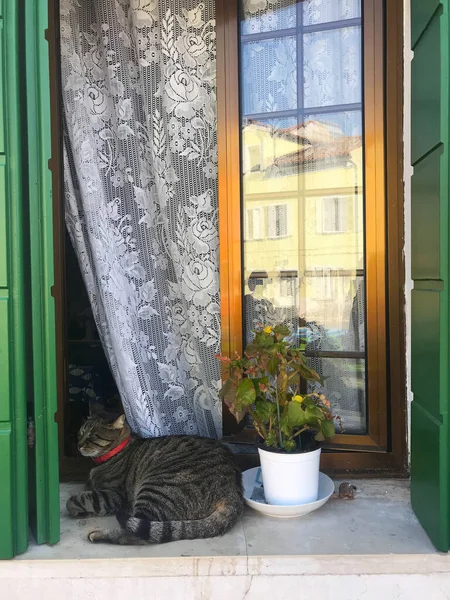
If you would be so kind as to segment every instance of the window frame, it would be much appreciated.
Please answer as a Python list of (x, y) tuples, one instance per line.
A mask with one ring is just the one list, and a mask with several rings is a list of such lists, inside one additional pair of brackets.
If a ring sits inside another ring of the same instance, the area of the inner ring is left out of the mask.
[[(374, 224), (366, 229), (366, 263), (367, 309), (369, 317), (367, 338), (368, 374), (368, 435), (338, 435), (324, 453), (323, 466), (329, 471), (369, 471), (397, 474), (406, 472), (406, 390), (404, 310), (403, 217), (402, 186), (402, 149), (403, 21), (401, 0), (386, 3), (382, 0), (363, 0), (364, 98), (366, 223)], [(242, 350), (243, 325), (241, 192), (238, 1), (216, 0), (217, 20), (217, 83), (218, 105), (220, 278), (221, 287), (222, 353), (227, 354)], [(233, 428), (233, 419), (224, 404), (224, 427)]]

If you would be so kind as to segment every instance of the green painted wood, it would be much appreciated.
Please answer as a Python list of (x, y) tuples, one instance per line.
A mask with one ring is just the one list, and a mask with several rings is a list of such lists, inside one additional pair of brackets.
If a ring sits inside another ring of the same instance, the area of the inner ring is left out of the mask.
[(12, 431), (10, 426), (5, 423), (0, 423), (0, 447), (2, 484), (0, 487), (0, 505), (2, 513), (0, 519), (0, 523), (2, 527), (2, 534), (0, 538), (0, 559), (12, 558), (18, 549), (16, 542), (16, 533), (14, 527), (15, 520), (12, 488), (13, 484), (13, 464), (14, 462), (12, 454)]
[(7, 224), (6, 220), (7, 216), (6, 207), (6, 174), (5, 172), (6, 162), (4, 154), (0, 154), (0, 288), (7, 288), (7, 246), (6, 248), (7, 240)]
[(440, 183), (441, 155), (443, 148), (439, 147), (436, 152), (433, 152), (422, 160), (416, 165), (412, 179), (412, 229), (415, 235), (412, 247), (411, 265), (412, 279), (417, 280), (440, 280), (440, 193)]
[(440, 0), (418, 0), (411, 2), (411, 40), (413, 48), (417, 42), (419, 37), (424, 31), (428, 23), (432, 19), (434, 12), (440, 8)]
[[(6, 399), (10, 400), (10, 369), (11, 365), (10, 348), (10, 336), (9, 317), (10, 313), (9, 302), (9, 293), (7, 289), (0, 289), (0, 332), (2, 332), (2, 338), (0, 342), (0, 379), (2, 391), (2, 396)], [(0, 402), (0, 423), (6, 424), (7, 429), (10, 430), (11, 414), (11, 408), (10, 401)]]
[(411, 423), (411, 498), (413, 507), (419, 520), (438, 549), (444, 551), (449, 550), (449, 468), (450, 448), (448, 415), (449, 407), (449, 187), (449, 68), (449, 0), (433, 1), (411, 0), (414, 57), (412, 67), (412, 156), (414, 168), (412, 188), (412, 275), (414, 282), (412, 297), (412, 389), (414, 394)]
[(55, 416), (57, 409), (55, 330), (55, 309), (51, 289), (54, 283), (53, 246), (52, 191), (51, 173), (48, 166), (51, 155), (49, 49), (45, 36), (48, 20), (48, 3), (37, 0), (29, 0), (26, 4), (25, 22), (26, 34), (27, 139), (28, 157), (30, 237), (32, 334), (34, 415), (36, 439), (36, 445), (30, 457), (30, 522), (37, 543), (57, 543), (60, 534), (58, 431)]
[(442, 19), (439, 16), (442, 11), (438, 11), (423, 33), (415, 52), (412, 64), (412, 104), (411, 108), (412, 114), (411, 146), (412, 162), (416, 162), (423, 156), (424, 148), (428, 151), (437, 145), (441, 140), (441, 70), (445, 64), (441, 64), (444, 59), (440, 53)]
[(411, 450), (413, 458), (412, 467), (412, 480), (413, 506), (422, 525), (438, 549), (444, 551), (448, 549), (448, 535), (447, 519), (444, 514), (446, 502), (446, 489), (441, 483), (441, 473), (446, 461), (447, 442), (442, 434), (443, 422), (432, 418), (427, 410), (422, 408), (422, 399), (415, 394), (415, 399), (412, 404), (411, 417), (411, 426), (413, 433), (411, 444)]
[[(3, 153), (5, 148), (4, 129), (4, 110), (0, 110), (0, 152)], [(0, 64), (4, 63), (3, 62), (3, 26), (3, 19), (0, 11)], [(3, 77), (4, 73), (2, 71), (0, 74), (0, 98), (4, 98), (4, 84)]]
[[(30, 379), (26, 349), (26, 313), (27, 307), (25, 282), (24, 201), (22, 182), (24, 171), (22, 148), (21, 144), (23, 117), (21, 109), (20, 78), (20, 43), (18, 3), (9, 1), (0, 4), (1, 55), (0, 79), (9, 84), (4, 86), (1, 101), (0, 119), (4, 126), (4, 147), (0, 157), (4, 179), (3, 184), (0, 188), (0, 229), (3, 236), (0, 242), (0, 260), (2, 276), (0, 284), (0, 366), (2, 390), (0, 397), (0, 467), (1, 476), (0, 497), (0, 558), (9, 558), (24, 551), (28, 544), (27, 461), (26, 414), (27, 396), (27, 383)], [(8, 393), (4, 393), (4, 376), (9, 385)]]
[(411, 358), (413, 366), (411, 378), (412, 388), (416, 397), (432, 416), (440, 416), (445, 409), (446, 399), (441, 397), (440, 380), (441, 382), (440, 363), (441, 348), (440, 331), (443, 325), (441, 321), (441, 292), (414, 289), (412, 293), (411, 327), (414, 332), (414, 341), (419, 339), (421, 343), (412, 343)]

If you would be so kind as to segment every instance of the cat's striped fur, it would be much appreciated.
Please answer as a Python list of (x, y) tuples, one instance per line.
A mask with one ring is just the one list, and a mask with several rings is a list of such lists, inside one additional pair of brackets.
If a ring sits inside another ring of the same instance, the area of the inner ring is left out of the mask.
[[(129, 544), (161, 543), (184, 539), (206, 538), (222, 535), (234, 525), (243, 509), (241, 474), (233, 459), (231, 452), (219, 442), (211, 439), (192, 436), (172, 436), (149, 439), (139, 439), (132, 436), (130, 443), (117, 454), (92, 469), (85, 492), (72, 497), (66, 502), (70, 516), (81, 518), (97, 515), (116, 514), (122, 529), (103, 531), (94, 531), (89, 534), (90, 541)], [(79, 449), (84, 456), (101, 457), (119, 445), (129, 434), (129, 428), (123, 416), (113, 421), (104, 414), (98, 414), (90, 417), (79, 433)]]

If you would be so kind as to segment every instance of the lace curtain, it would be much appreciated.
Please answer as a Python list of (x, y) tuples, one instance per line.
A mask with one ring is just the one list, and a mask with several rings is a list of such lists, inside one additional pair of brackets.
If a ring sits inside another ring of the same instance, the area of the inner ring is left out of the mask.
[(132, 429), (143, 437), (170, 434), (199, 434), (215, 437), (221, 435), (220, 369), (214, 357), (220, 346), (220, 320), (218, 256), (216, 100), (215, 79), (215, 0), (61, 0), (61, 42), (64, 114), (65, 121), (64, 144), (66, 223), (76, 252), (104, 348)]

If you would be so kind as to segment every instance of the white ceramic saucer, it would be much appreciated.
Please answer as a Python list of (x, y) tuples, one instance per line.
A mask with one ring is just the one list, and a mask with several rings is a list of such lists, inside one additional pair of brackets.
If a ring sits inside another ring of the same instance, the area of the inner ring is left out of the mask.
[(319, 491), (317, 501), (304, 504), (291, 506), (281, 505), (270, 505), (265, 502), (263, 489), (262, 474), (260, 467), (256, 467), (248, 470), (243, 473), (244, 498), (247, 504), (252, 508), (268, 516), (282, 518), (293, 518), (303, 516), (318, 509), (326, 503), (333, 493), (335, 488), (332, 480), (326, 475), (322, 473), (319, 474)]

